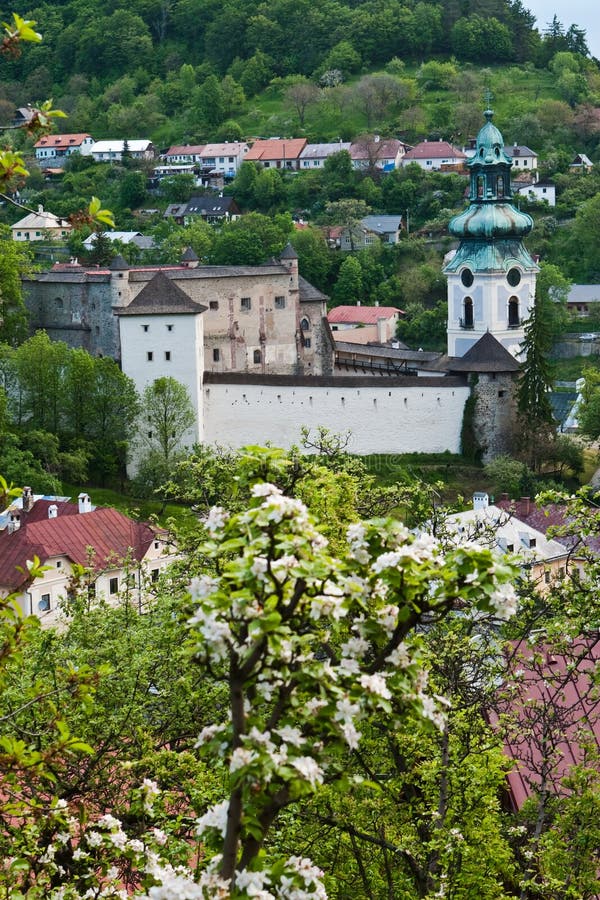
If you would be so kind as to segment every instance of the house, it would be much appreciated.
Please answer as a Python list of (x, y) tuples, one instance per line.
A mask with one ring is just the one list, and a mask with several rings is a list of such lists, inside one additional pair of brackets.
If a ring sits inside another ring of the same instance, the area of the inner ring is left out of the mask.
[(526, 197), (531, 201), (545, 202), (551, 207), (556, 206), (556, 191), (555, 186), (552, 182), (546, 181), (541, 181), (517, 186), (517, 193), (522, 196)]
[(523, 145), (519, 145), (515, 142), (512, 146), (506, 144), (503, 148), (506, 156), (512, 160), (513, 169), (519, 171), (526, 170), (530, 171), (538, 168), (538, 157), (536, 153), (528, 147)]
[[(23, 615), (38, 615), (44, 625), (55, 624), (59, 615), (61, 605), (71, 594), (75, 567), (81, 566), (87, 568), (83, 582), (89, 596), (103, 597), (109, 602), (125, 595), (138, 606), (142, 604), (149, 587), (176, 555), (166, 532), (148, 524), (133, 520), (115, 509), (94, 507), (87, 493), (80, 493), (77, 504), (70, 502), (69, 498), (34, 495), (30, 487), (25, 487), (21, 496), (0, 515), (0, 595), (16, 594), (16, 599)], [(46, 569), (41, 575), (32, 578), (27, 564), (36, 555)]]
[(218, 173), (230, 178), (235, 176), (249, 149), (249, 145), (245, 142), (226, 142), (222, 143), (209, 143), (204, 146), (199, 160), (202, 170), (208, 173)]
[(446, 141), (441, 140), (435, 141), (423, 141), (405, 153), (401, 161), (401, 166), (407, 166), (413, 163), (428, 171), (439, 170), (462, 170), (468, 156), (461, 150)]
[(193, 197), (186, 203), (173, 203), (168, 205), (163, 215), (165, 219), (173, 218), (178, 225), (187, 225), (195, 219), (201, 218), (212, 224), (227, 221), (232, 221), (240, 217), (241, 213), (233, 197), (210, 193)]
[(299, 170), (301, 163), (300, 159), (302, 151), (306, 145), (306, 138), (294, 139), (287, 139), (274, 138), (265, 140), (256, 140), (245, 155), (245, 160), (259, 163), (265, 168), (273, 168), (291, 170)]
[(586, 317), (600, 309), (600, 284), (582, 285), (574, 285), (570, 287), (567, 297), (567, 311), (572, 314), (578, 317)]
[(72, 230), (72, 226), (67, 219), (60, 218), (49, 211), (45, 211), (39, 204), (37, 213), (29, 213), (11, 226), (12, 238), (16, 241), (30, 241), (61, 240), (66, 238)]
[[(571, 558), (571, 551), (565, 544), (547, 536), (545, 532), (535, 527), (524, 518), (519, 517), (515, 508), (490, 504), (488, 495), (482, 491), (473, 494), (473, 507), (469, 510), (449, 515), (441, 526), (443, 532), (450, 540), (459, 542), (467, 540), (482, 544), (499, 553), (514, 556), (523, 572), (540, 591), (547, 590), (550, 584), (565, 577)], [(525, 508), (522, 501), (519, 511)], [(530, 498), (524, 498), (528, 503)]]
[(162, 156), (166, 164), (196, 164), (201, 162), (204, 145), (174, 145), (168, 149)]
[[(111, 241), (118, 241), (124, 244), (133, 244), (143, 250), (149, 250), (155, 248), (155, 243), (153, 237), (144, 236), (140, 231), (110, 231), (103, 232), (103, 236)], [(97, 237), (96, 233), (93, 233), (83, 241), (84, 248), (90, 252), (93, 248)]]
[(16, 109), (12, 123), (15, 128), (27, 127), (38, 112), (30, 106), (26, 107), (20, 107)]
[(132, 159), (153, 159), (155, 155), (154, 147), (151, 141), (144, 139), (129, 140), (109, 140), (97, 141), (92, 148), (91, 154), (97, 162), (119, 162), (123, 157), (124, 153), (128, 154)]
[(64, 159), (76, 152), (84, 156), (90, 155), (95, 143), (93, 138), (88, 133), (79, 133), (77, 134), (59, 134), (47, 135), (39, 139), (34, 145), (36, 158), (42, 162), (51, 162)]
[(379, 242), (396, 245), (399, 239), (402, 221), (402, 216), (396, 215), (369, 215), (360, 220), (359, 225), (352, 228), (348, 227), (341, 230), (339, 245), (340, 249), (347, 251), (361, 249)]
[(338, 337), (342, 342), (365, 344), (372, 343), (385, 344), (395, 339), (398, 323), (403, 311), (392, 307), (354, 305), (340, 305), (328, 311), (327, 319), (337, 345)]
[(352, 143), (349, 151), (354, 169), (365, 170), (379, 169), (385, 171), (390, 171), (400, 166), (406, 152), (406, 147), (401, 141), (394, 139), (381, 140), (377, 134), (374, 138), (361, 140)]
[(329, 143), (307, 144), (301, 152), (300, 157), (300, 167), (302, 170), (311, 169), (322, 169), (327, 158), (339, 152), (344, 151), (350, 152), (351, 145), (350, 142), (340, 142)]
[(591, 171), (594, 165), (587, 155), (583, 153), (577, 153), (568, 167), (574, 171), (587, 172)]

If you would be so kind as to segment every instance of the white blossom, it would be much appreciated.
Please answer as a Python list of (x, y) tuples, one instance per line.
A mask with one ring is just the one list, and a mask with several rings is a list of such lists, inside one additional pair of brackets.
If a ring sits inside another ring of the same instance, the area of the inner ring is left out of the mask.
[(300, 730), (298, 728), (286, 725), (280, 729), (276, 729), (276, 732), (284, 742), (291, 744), (296, 747), (300, 747), (305, 741), (301, 734)]
[(196, 829), (198, 834), (202, 834), (207, 828), (214, 828), (219, 831), (224, 838), (226, 833), (229, 804), (229, 800), (225, 800), (220, 803), (212, 807), (201, 817), (196, 822)]
[(205, 599), (212, 594), (215, 593), (219, 586), (219, 582), (216, 578), (206, 575), (202, 575), (193, 579), (190, 585), (190, 593), (193, 600)]
[(257, 757), (255, 752), (249, 749), (241, 747), (237, 747), (232, 754), (230, 764), (230, 772), (234, 772), (252, 763)]
[(252, 573), (260, 580), (265, 580), (268, 567), (268, 561), (266, 557), (262, 556), (256, 556), (253, 560), (251, 567)]
[(490, 599), (498, 617), (505, 620), (510, 618), (516, 613), (517, 607), (517, 595), (513, 585), (508, 582), (498, 587), (493, 593)]
[(311, 787), (315, 788), (316, 784), (323, 782), (323, 770), (312, 757), (303, 756), (291, 760), (291, 764), (300, 774), (303, 778), (311, 784)]
[(215, 506), (210, 509), (208, 515), (202, 520), (206, 529), (213, 535), (220, 531), (229, 517), (229, 513), (223, 507)]
[(276, 486), (267, 482), (262, 483), (258, 483), (252, 486), (251, 493), (252, 497), (269, 497), (273, 495), (281, 495), (282, 491)]
[(386, 682), (385, 676), (380, 674), (372, 674), (374, 675), (363, 674), (359, 680), (360, 685), (368, 692), (381, 697), (384, 699), (391, 699), (391, 693)]
[(390, 663), (393, 667), (405, 668), (409, 666), (411, 662), (407, 646), (402, 642), (387, 656), (386, 661)]

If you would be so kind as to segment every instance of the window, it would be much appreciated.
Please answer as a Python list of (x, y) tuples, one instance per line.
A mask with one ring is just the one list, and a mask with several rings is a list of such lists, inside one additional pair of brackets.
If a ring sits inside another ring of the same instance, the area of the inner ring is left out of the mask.
[(255, 364), (260, 364), (262, 361), (262, 354), (260, 350), (254, 350), (253, 356), (253, 360)]
[(477, 176), (477, 197), (481, 199), (484, 195), (484, 191), (485, 181), (483, 176)]
[(165, 361), (171, 361), (171, 351), (165, 351)]
[(519, 302), (518, 298), (513, 296), (509, 299), (508, 308), (508, 328), (516, 328), (520, 326), (519, 307)]
[(218, 310), (219, 306), (219, 305), (218, 301), (212, 300), (213, 301), (209, 301), (209, 309), (212, 310)]
[(154, 544), (154, 549), (157, 550), (160, 548), (160, 543), (159, 541), (155, 541)]
[(57, 560), (56, 566), (59, 570), (62, 566), (62, 562), (59, 560), (58, 562)]
[(153, 435), (153, 433), (151, 430), (147, 432), (148, 439), (152, 439)]
[(147, 361), (153, 361), (153, 353), (152, 351), (148, 351), (147, 354)]
[(168, 332), (172, 332), (173, 330), (173, 325), (168, 323), (166, 327)]
[(158, 581), (159, 575), (159, 569), (156, 568), (151, 570), (151, 581), (154, 583)]
[(460, 322), (461, 327), (468, 329), (473, 329), (474, 325), (473, 302), (471, 297), (465, 297), (463, 304), (463, 317)]
[(275, 309), (284, 309), (286, 305), (286, 300), (285, 296), (276, 296), (275, 299)]
[(213, 362), (219, 362), (220, 360), (220, 352), (219, 348), (213, 348)]
[(50, 610), (50, 593), (46, 593), (42, 594), (40, 599), (38, 602), (38, 612), (45, 612)]
[(112, 577), (109, 581), (109, 592), (112, 596), (118, 592), (118, 577)]
[(498, 198), (503, 198), (504, 196), (504, 180), (503, 176), (499, 176), (497, 179), (497, 194)]
[(241, 300), (241, 310), (244, 311), (250, 311), (251, 309), (251, 298), (247, 297), (242, 297)]
[(544, 580), (546, 584), (549, 584), (551, 580), (551, 574), (549, 570), (545, 570), (544, 575)]
[(300, 325), (302, 331), (309, 331), (311, 327), (311, 324), (309, 319), (305, 317), (301, 320)]
[(63, 298), (59, 297), (55, 297), (55, 303), (57, 308), (62, 309), (64, 304), (63, 303)]
[(507, 276), (507, 280), (510, 286), (515, 287), (520, 284), (521, 278), (521, 273), (519, 269), (514, 267), (508, 271)]
[(144, 332), (147, 333), (149, 329), (149, 325), (145, 324), (142, 326)]
[(535, 548), (537, 543), (537, 539), (532, 537), (531, 537), (529, 541), (529, 547), (531, 548)]
[(304, 338), (303, 341), (303, 346), (306, 348), (310, 348), (311, 346), (311, 338)]
[(510, 553), (514, 551), (514, 544), (507, 544), (507, 552), (509, 552)]
[(461, 271), (461, 281), (464, 286), (468, 288), (472, 285), (474, 281), (474, 277), (473, 273), (470, 269), (466, 268)]

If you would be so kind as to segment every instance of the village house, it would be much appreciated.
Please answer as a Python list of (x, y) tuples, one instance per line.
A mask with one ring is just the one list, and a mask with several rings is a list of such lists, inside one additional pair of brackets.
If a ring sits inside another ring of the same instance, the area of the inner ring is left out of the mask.
[[(144, 235), (138, 231), (108, 231), (103, 233), (104, 237), (113, 242), (119, 242), (126, 245), (132, 244), (143, 250), (152, 250), (155, 246), (154, 238)], [(93, 249), (97, 239), (97, 234), (92, 232), (83, 242), (84, 247), (88, 252)]]
[(354, 305), (342, 305), (333, 308), (328, 312), (327, 317), (334, 339), (349, 343), (366, 344), (370, 343), (385, 344), (395, 340), (398, 323), (404, 311), (391, 307)]
[(396, 215), (370, 215), (363, 218), (357, 226), (342, 228), (339, 234), (339, 249), (346, 251), (358, 250), (373, 245), (378, 242), (395, 245), (399, 240), (402, 222), (402, 216)]
[(12, 240), (26, 242), (66, 239), (73, 228), (68, 220), (61, 218), (46, 210), (39, 204), (37, 213), (29, 213), (11, 226)]
[[(80, 581), (89, 599), (95, 598), (113, 602), (124, 596), (138, 608), (142, 607), (152, 585), (170, 562), (178, 557), (166, 531), (131, 519), (115, 509), (94, 507), (87, 493), (80, 493), (77, 504), (70, 502), (69, 498), (34, 495), (30, 487), (25, 487), (21, 496), (0, 514), (0, 595), (16, 594), (17, 603), (24, 615), (37, 615), (44, 625), (56, 624), (62, 605), (69, 598), (76, 580), (76, 567), (84, 567), (85, 572)], [(27, 564), (36, 555), (46, 570), (33, 579)]]
[(556, 191), (555, 186), (552, 182), (546, 181), (538, 181), (522, 185), (516, 184), (516, 192), (520, 195), (526, 197), (529, 201), (545, 202), (551, 207), (556, 206)]
[(120, 162), (124, 154), (128, 154), (133, 159), (153, 159), (155, 155), (154, 151), (154, 147), (151, 141), (143, 139), (125, 140), (109, 140), (97, 141), (92, 148), (91, 154), (96, 162)]
[(301, 152), (300, 157), (300, 167), (302, 170), (309, 169), (322, 169), (327, 158), (341, 151), (345, 151), (350, 152), (351, 145), (350, 142), (340, 142), (329, 143), (307, 144)]
[(377, 135), (370, 139), (360, 140), (351, 144), (350, 151), (353, 168), (361, 170), (376, 169), (387, 171), (391, 171), (401, 165), (406, 153), (406, 146), (400, 141), (396, 139), (382, 139)]
[(86, 133), (78, 134), (59, 134), (47, 135), (39, 139), (34, 145), (36, 158), (43, 162), (51, 162), (69, 157), (74, 153), (78, 153), (84, 156), (90, 155), (94, 146), (94, 139)]
[(27, 127), (30, 123), (36, 114), (36, 111), (30, 105), (25, 107), (20, 107), (15, 110), (15, 114), (12, 123), (13, 127), (18, 128)]
[(215, 173), (221, 174), (229, 178), (234, 178), (249, 149), (249, 145), (245, 142), (225, 142), (223, 143), (211, 143), (204, 145), (199, 161), (203, 170), (210, 174)]
[(447, 141), (441, 140), (435, 141), (423, 141), (407, 151), (402, 157), (401, 164), (404, 167), (415, 163), (427, 171), (442, 170), (462, 170), (467, 160), (467, 154)]
[(307, 142), (305, 138), (291, 139), (272, 138), (265, 140), (256, 140), (244, 157), (246, 161), (258, 162), (265, 168), (297, 170), (301, 167), (301, 154)]
[(201, 163), (204, 145), (174, 145), (167, 150), (161, 157), (167, 164), (192, 164)]
[(173, 218), (177, 224), (188, 226), (193, 220), (201, 219), (212, 224), (235, 220), (240, 217), (241, 212), (233, 196), (225, 196), (213, 192), (192, 197), (187, 203), (174, 203), (168, 205), (163, 216), (164, 219)]
[(569, 166), (570, 169), (577, 172), (583, 172), (583, 173), (591, 171), (594, 165), (587, 155), (583, 153), (577, 153)]
[(567, 311), (572, 314), (578, 317), (587, 317), (591, 314), (600, 310), (600, 284), (593, 284), (589, 285), (571, 285), (567, 297)]

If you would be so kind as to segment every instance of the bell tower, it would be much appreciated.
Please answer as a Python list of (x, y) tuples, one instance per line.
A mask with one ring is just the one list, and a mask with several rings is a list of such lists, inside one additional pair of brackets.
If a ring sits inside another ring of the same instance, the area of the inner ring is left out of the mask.
[(449, 233), (459, 239), (459, 247), (443, 268), (448, 280), (448, 356), (461, 358), (488, 331), (514, 356), (518, 358), (524, 334), (523, 326), (533, 305), (538, 267), (523, 244), (523, 239), (533, 228), (533, 219), (513, 206), (510, 173), (512, 161), (505, 153), (503, 137), (492, 121), (493, 111), (488, 108), (484, 114), (486, 121), (477, 135), (475, 155), (468, 162), (470, 173), (469, 207), (449, 222)]

